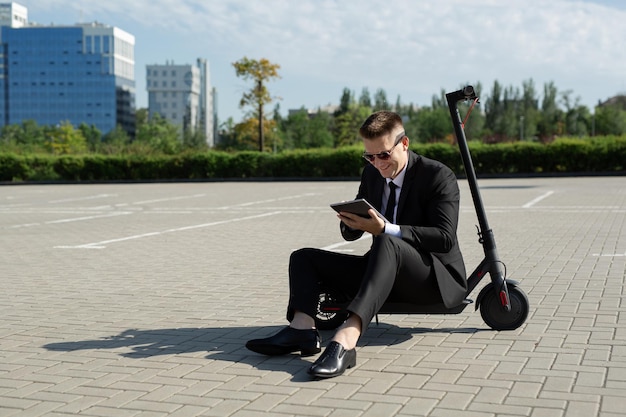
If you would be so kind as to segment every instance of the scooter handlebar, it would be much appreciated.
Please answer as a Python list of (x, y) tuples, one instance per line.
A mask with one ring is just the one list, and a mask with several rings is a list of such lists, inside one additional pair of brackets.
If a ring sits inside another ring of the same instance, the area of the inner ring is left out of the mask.
[(473, 100), (477, 98), (475, 90), (473, 86), (469, 85), (461, 89), (453, 92), (447, 93), (446, 97), (449, 103), (456, 104), (458, 101)]

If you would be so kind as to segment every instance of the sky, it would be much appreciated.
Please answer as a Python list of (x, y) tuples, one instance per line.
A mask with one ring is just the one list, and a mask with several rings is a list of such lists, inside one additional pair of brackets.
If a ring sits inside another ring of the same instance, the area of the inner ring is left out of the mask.
[(194, 64), (199, 57), (209, 61), (211, 83), (218, 93), (217, 108), (220, 123), (232, 116), (235, 122), (242, 121), (245, 112), (239, 106), (241, 95), (253, 85), (237, 77), (232, 63), (246, 57), (253, 59), (265, 58), (278, 65), (280, 78), (266, 84), (270, 92), (277, 99), (265, 111), (272, 111), (276, 102), (284, 115), (289, 109), (312, 108), (338, 103), (344, 89), (349, 88), (358, 98), (364, 87), (372, 94), (379, 89), (385, 90), (389, 102), (427, 106), (442, 90), (453, 91), (466, 84), (482, 83), (483, 95), (488, 95), (495, 80), (505, 86), (522, 87), (522, 82), (532, 79), (540, 98), (545, 84), (552, 81), (560, 92), (570, 91), (570, 97), (592, 109), (598, 103), (618, 94), (626, 94), (626, 0), (220, 0), (17, 0), (28, 9), (29, 21), (44, 24), (68, 25), (95, 21), (120, 28), (135, 36), (136, 108), (147, 107), (146, 65), (164, 64), (168, 61), (178, 64)]

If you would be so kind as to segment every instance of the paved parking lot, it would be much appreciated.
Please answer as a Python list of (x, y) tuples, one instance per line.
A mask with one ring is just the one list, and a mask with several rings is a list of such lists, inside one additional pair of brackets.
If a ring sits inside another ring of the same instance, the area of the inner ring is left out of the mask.
[[(510, 278), (519, 280), (531, 303), (529, 319), (519, 330), (505, 332), (491, 331), (472, 307), (457, 315), (381, 315), (359, 342), (357, 366), (339, 378), (311, 382), (305, 370), (314, 359), (295, 355), (269, 358), (245, 350), (247, 339), (269, 335), (283, 326), (287, 294), (286, 271), (290, 252), (305, 245), (362, 254), (370, 241), (342, 242), (330, 203), (354, 197), (357, 182), (253, 182), (0, 186), (0, 416), (430, 416), (434, 417), (507, 416), (556, 417), (623, 416), (626, 387), (626, 304), (624, 291), (626, 259), (626, 177), (571, 178), (480, 179), (489, 220)], [(476, 219), (466, 182), (461, 180), (462, 208), (459, 238), (470, 271), (483, 257), (475, 231)]]

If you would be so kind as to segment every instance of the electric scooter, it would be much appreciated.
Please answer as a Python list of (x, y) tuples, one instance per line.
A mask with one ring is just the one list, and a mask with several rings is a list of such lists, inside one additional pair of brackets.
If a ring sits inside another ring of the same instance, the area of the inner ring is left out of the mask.
[[(464, 124), (457, 106), (460, 101), (473, 101), (472, 106), (479, 101), (473, 86), (467, 86), (462, 89), (445, 94), (449, 109), (478, 220), (478, 240), (484, 250), (484, 258), (467, 279), (468, 288), (466, 297), (460, 305), (450, 308), (445, 307), (443, 303), (426, 305), (389, 301), (385, 302), (378, 313), (384, 314), (458, 314), (475, 301), (467, 297), (488, 273), (491, 280), (478, 294), (475, 304), (475, 310), (480, 309), (481, 317), (488, 326), (495, 330), (515, 330), (524, 323), (529, 313), (529, 300), (517, 281), (506, 278), (506, 267), (499, 257), (493, 232), (488, 223), (464, 129)], [(346, 308), (350, 300), (346, 295), (333, 288), (321, 288), (315, 321), (318, 329), (323, 330), (335, 329), (344, 322), (348, 315)], [(378, 314), (375, 319), (378, 323)]]

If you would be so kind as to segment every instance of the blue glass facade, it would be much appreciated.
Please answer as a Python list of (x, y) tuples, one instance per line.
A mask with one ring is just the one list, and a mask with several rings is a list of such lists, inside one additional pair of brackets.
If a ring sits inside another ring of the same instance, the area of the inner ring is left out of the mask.
[[(34, 120), (40, 125), (56, 125), (66, 120), (77, 126), (83, 123), (94, 125), (105, 135), (119, 124), (130, 134), (134, 135), (134, 112), (135, 92), (132, 55), (133, 45), (121, 42), (114, 36), (115, 28), (98, 28), (90, 33), (86, 27), (35, 27), (15, 28), (1, 27), (0, 76), (0, 121), (2, 125), (19, 124), (26, 120)], [(130, 59), (126, 62), (116, 60), (113, 54), (116, 44), (125, 49), (130, 48)]]

